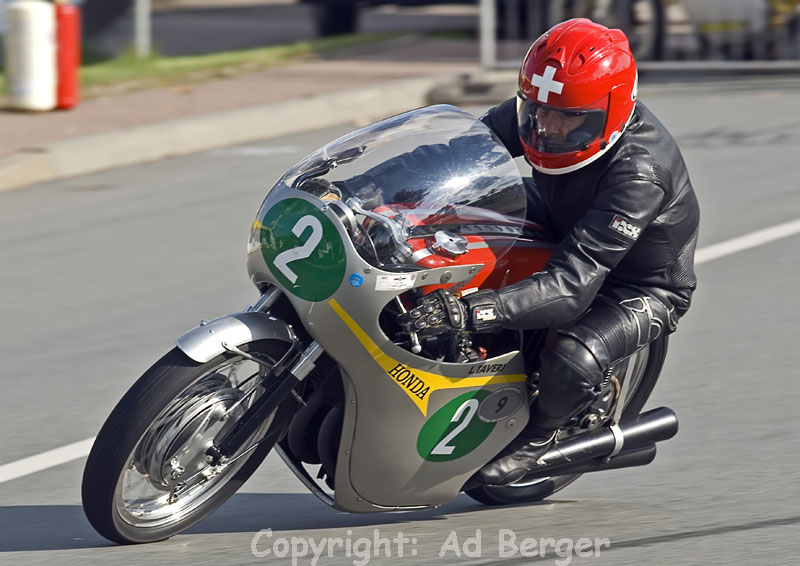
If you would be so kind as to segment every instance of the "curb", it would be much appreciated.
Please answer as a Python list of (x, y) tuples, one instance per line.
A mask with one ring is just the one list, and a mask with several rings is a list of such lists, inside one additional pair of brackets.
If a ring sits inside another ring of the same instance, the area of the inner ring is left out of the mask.
[(457, 76), (444, 76), (390, 81), (375, 87), (344, 91), (313, 97), (157, 124), (115, 132), (71, 139), (20, 152), (0, 160), (0, 192), (21, 188), (28, 185), (181, 155), (328, 127), (350, 122), (373, 121), (428, 104), (430, 92), (441, 84), (455, 81)]
[[(456, 74), (384, 82), (375, 87), (358, 89), (139, 127), (127, 130), (72, 139), (18, 152), (0, 160), (0, 192), (21, 188), (27, 185), (97, 172), (102, 170), (255, 141), (353, 122), (372, 121), (430, 104), (446, 103), (460, 105), (493, 105), (516, 95), (518, 71), (509, 69)], [(640, 65), (641, 75), (651, 82), (700, 79), (725, 80), (759, 77), (800, 77), (800, 62), (647, 62)]]
[(652, 81), (683, 79), (707, 79), (736, 80), (745, 78), (764, 77), (800, 77), (800, 61), (785, 61), (648, 61), (639, 65), (640, 76)]
[[(733, 78), (738, 78), (745, 74), (749, 76), (774, 75), (789, 75), (800, 76), (800, 60), (769, 60), (749, 61), (701, 60), (651, 61), (647, 60), (636, 64), (641, 75), (647, 73), (657, 76), (664, 75), (696, 76), (697, 75), (714, 77), (725, 76)], [(499, 64), (495, 67), (495, 73), (519, 72), (519, 63), (515, 62)]]
[[(680, 82), (737, 81), (756, 78), (771, 79), (787, 78), (792, 79), (800, 78), (800, 61), (769, 61), (749, 62), (727, 61), (671, 61), (657, 62), (647, 61), (638, 65), (640, 78), (645, 79), (648, 86), (671, 82)], [(459, 76), (449, 82), (443, 81), (431, 90), (429, 104), (444, 103), (462, 105), (493, 105), (516, 96), (519, 67), (508, 66), (489, 71), (481, 71)]]

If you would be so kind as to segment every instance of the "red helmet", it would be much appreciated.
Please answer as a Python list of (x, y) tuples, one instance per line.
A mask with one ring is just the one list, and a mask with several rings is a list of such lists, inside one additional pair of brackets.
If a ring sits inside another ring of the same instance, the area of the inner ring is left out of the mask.
[(562, 174), (576, 170), (596, 160), (615, 144), (631, 119), (636, 102), (638, 77), (635, 62), (625, 35), (620, 29), (610, 29), (583, 18), (561, 22), (545, 33), (532, 45), (521, 66), (517, 106), (519, 134), (527, 160), (538, 171), (548, 174)]

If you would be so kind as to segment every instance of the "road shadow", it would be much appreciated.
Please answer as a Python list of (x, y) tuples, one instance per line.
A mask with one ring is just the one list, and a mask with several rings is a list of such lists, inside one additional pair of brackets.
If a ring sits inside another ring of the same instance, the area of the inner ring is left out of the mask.
[[(235, 533), (254, 533), (269, 528), (274, 532), (356, 528), (373, 526), (382, 527), (413, 522), (440, 521), (462, 513), (476, 513), (487, 508), (462, 495), (452, 502), (437, 509), (421, 511), (372, 514), (351, 514), (339, 512), (323, 504), (310, 494), (267, 493), (263, 494), (237, 494), (212, 515), (180, 536), (185, 539), (196, 535)], [(85, 549), (118, 546), (99, 536), (88, 523), (80, 505), (0, 506), (0, 559), (5, 552), (20, 552)], [(704, 529), (691, 529), (638, 538), (615, 540), (612, 549), (635, 548), (689, 539), (727, 535), (732, 533), (796, 525), (800, 524), (800, 517), (794, 516), (733, 524), (710, 526)], [(571, 503), (567, 500), (552, 500), (533, 505)], [(480, 515), (476, 515), (476, 524), (481, 524)]]
[(97, 534), (90, 525), (85, 517), (81, 505), (31, 505), (29, 506), (10, 506), (0, 507), (0, 553), (22, 551), (79, 549), (113, 545)]
[[(192, 535), (253, 532), (269, 528), (276, 532), (303, 530), (353, 528), (368, 526), (396, 525), (410, 522), (446, 520), (448, 515), (472, 512), (487, 508), (463, 495), (440, 508), (419, 511), (367, 514), (353, 514), (341, 512), (329, 507), (310, 494), (262, 493), (236, 494), (213, 514), (185, 532), (184, 536)], [(99, 536), (88, 522), (80, 505), (0, 506), (0, 554), (4, 552), (85, 549), (116, 545)]]

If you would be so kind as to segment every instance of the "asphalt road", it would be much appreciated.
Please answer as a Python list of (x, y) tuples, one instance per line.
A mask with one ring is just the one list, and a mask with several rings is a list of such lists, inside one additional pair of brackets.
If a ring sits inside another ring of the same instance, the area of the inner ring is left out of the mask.
[[(404, 557), (373, 556), (366, 562), (339, 549), (316, 564), (523, 564), (669, 565), (674, 564), (795, 565), (800, 547), (800, 458), (797, 454), (796, 409), (800, 395), (798, 333), (798, 235), (698, 265), (699, 286), (694, 306), (671, 341), (668, 361), (649, 406), (670, 405), (682, 421), (679, 435), (661, 446), (656, 462), (645, 468), (587, 475), (549, 501), (533, 506), (488, 509), (463, 496), (438, 510), (398, 514), (350, 515), (333, 511), (308, 494), (273, 455), (229, 503), (187, 533), (158, 544), (117, 548), (94, 533), (82, 514), (79, 493), (83, 459), (0, 484), (0, 564), (291, 564), (290, 558), (256, 558), (250, 547), (257, 531), (273, 529), (255, 545), (261, 552), (283, 536), (352, 538), (409, 536)], [(350, 130), (344, 127), (110, 171), (0, 194), (0, 361), (0, 428), (2, 434), (0, 465), (94, 436), (115, 402), (143, 370), (172, 345), (175, 337), (201, 319), (241, 309), (255, 298), (244, 269), (246, 234), (265, 191), (286, 168), (323, 143)], [(703, 211), (701, 248), (800, 217), (798, 166), (800, 130), (796, 106), (797, 82), (748, 82), (717, 85), (643, 87), (642, 97), (681, 141)], [(560, 558), (552, 550), (544, 560), (502, 555), (498, 540), (501, 529), (513, 529), (519, 537), (609, 539), (598, 556)], [(461, 544), (481, 530), (480, 557), (458, 557), (452, 549), (440, 558), (440, 550), (454, 531)]]

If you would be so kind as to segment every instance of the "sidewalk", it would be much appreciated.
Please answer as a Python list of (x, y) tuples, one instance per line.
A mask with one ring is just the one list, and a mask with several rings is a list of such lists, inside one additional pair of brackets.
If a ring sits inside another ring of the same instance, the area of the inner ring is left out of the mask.
[(415, 41), (403, 40), (381, 44), (373, 48), (330, 59), (311, 60), (236, 77), (180, 86), (117, 94), (86, 100), (73, 110), (40, 114), (0, 111), (0, 190), (15, 188), (31, 183), (123, 165), (354, 121), (373, 120), (427, 104), (428, 95), (435, 87), (477, 67), (477, 49), (473, 42), (434, 40)]
[[(241, 76), (127, 93), (109, 91), (103, 96), (86, 100), (71, 111), (36, 114), (0, 110), (0, 191), (19, 188), (38, 182), (90, 173), (95, 171), (347, 123), (360, 125), (432, 103), (492, 104), (515, 94), (517, 69), (483, 73), (478, 66), (478, 46), (475, 40), (403, 39), (360, 48), (330, 58), (309, 60)], [(751, 65), (747, 63), (685, 62), (645, 63), (639, 66), (642, 79), (649, 84), (656, 78), (679, 83), (705, 81), (718, 77), (732, 79), (757, 73), (761, 77), (800, 76), (800, 66), (795, 60)]]

